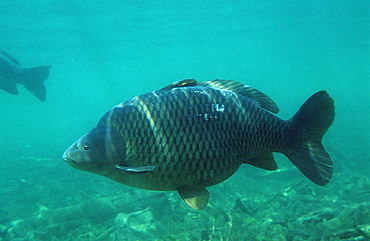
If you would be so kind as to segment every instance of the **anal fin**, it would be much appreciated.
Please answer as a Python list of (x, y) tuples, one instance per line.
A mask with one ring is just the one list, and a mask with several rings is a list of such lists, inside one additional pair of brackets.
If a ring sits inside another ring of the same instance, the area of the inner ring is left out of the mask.
[(269, 170), (276, 170), (278, 167), (271, 152), (262, 152), (257, 155), (252, 157), (247, 160), (243, 161), (243, 163), (252, 165), (262, 169)]
[(180, 195), (185, 202), (191, 207), (196, 210), (199, 210), (204, 209), (207, 205), (209, 197), (209, 191), (205, 188), (178, 188), (177, 190)]
[[(14, 95), (18, 95), (19, 94), (16, 84), (6, 81), (6, 82), (1, 84), (0, 87), (0, 89), (2, 89), (7, 92)], [(1, 77), (0, 80), (2, 80)]]

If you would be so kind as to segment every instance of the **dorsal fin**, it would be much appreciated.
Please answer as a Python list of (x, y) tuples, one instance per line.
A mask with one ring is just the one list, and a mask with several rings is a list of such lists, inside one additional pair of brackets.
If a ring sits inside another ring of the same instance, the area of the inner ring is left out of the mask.
[(202, 82), (198, 82), (197, 86), (207, 86), (215, 88), (224, 89), (232, 91), (241, 95), (245, 96), (254, 100), (263, 108), (270, 111), (275, 114), (279, 112), (279, 109), (275, 102), (269, 97), (265, 94), (258, 90), (254, 88), (235, 81), (230, 80), (226, 80), (216, 79), (214, 80)]
[(162, 90), (169, 90), (173, 88), (184, 87), (199, 86), (203, 86), (215, 88), (228, 90), (239, 94), (245, 96), (254, 100), (263, 108), (270, 111), (275, 114), (279, 112), (279, 108), (273, 100), (265, 94), (254, 88), (235, 81), (229, 80), (224, 80), (218, 79), (207, 81), (202, 82), (198, 82), (194, 79), (185, 79), (173, 83), (161, 89)]
[(5, 56), (11, 61), (17, 65), (20, 65), (20, 62), (11, 56), (7, 53), (3, 51), (0, 51), (0, 53), (1, 53)]
[(169, 90), (173, 88), (182, 87), (196, 86), (199, 83), (194, 79), (183, 79), (185, 80), (181, 80), (173, 83), (161, 89), (162, 90)]

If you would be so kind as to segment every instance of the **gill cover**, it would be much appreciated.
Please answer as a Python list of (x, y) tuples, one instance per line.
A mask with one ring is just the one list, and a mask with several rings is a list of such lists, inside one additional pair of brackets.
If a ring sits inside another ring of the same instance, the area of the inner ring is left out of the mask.
[(101, 175), (107, 175), (115, 170), (115, 165), (121, 161), (125, 156), (125, 142), (122, 136), (114, 129), (107, 129), (99, 125), (79, 139), (68, 148), (63, 155), (63, 158), (73, 167), (81, 170), (95, 173)]

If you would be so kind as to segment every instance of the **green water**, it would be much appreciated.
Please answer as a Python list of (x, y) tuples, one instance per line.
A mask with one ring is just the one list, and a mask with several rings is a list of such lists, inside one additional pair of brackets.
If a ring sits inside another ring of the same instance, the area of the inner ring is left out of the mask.
[[(370, 237), (370, 198), (370, 125), (370, 2), (365, 0), (353, 1), (264, 0), (236, 1), (98, 1), (14, 0), (0, 2), (0, 48), (18, 59), (25, 68), (52, 64), (50, 78), (46, 81), (47, 95), (45, 104), (38, 100), (23, 87), (19, 86), (20, 93), (17, 97), (0, 90), (0, 240), (239, 240), (365, 240)], [(95, 126), (102, 115), (115, 105), (134, 96), (163, 87), (175, 81), (187, 78), (194, 78), (200, 81), (218, 78), (231, 79), (253, 86), (270, 96), (281, 109), (279, 117), (288, 119), (311, 94), (324, 89), (335, 99), (336, 120), (322, 140), (334, 163), (334, 177), (326, 187), (318, 187), (311, 183), (282, 155), (275, 155), (281, 170), (271, 173), (244, 164), (230, 179), (209, 189), (211, 194), (209, 207), (201, 211), (191, 210), (175, 192), (158, 192), (134, 189), (93, 174), (75, 170), (63, 162), (61, 155), (72, 142)]]

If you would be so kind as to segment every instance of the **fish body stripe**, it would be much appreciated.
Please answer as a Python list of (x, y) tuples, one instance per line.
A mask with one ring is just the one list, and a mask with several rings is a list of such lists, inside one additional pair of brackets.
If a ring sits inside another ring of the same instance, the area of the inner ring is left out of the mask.
[[(138, 166), (157, 166), (154, 170), (148, 174), (148, 184), (143, 184), (148, 189), (155, 189), (147, 186), (151, 182), (155, 183), (158, 190), (158, 183), (163, 183), (163, 190), (173, 189), (170, 184), (179, 185), (209, 186), (221, 182), (234, 173), (247, 157), (255, 155), (261, 150), (280, 149), (284, 147), (275, 146), (282, 138), (278, 128), (284, 125), (284, 122), (261, 108), (251, 99), (243, 97), (231, 91), (209, 88), (190, 87), (188, 88), (174, 88), (170, 90), (151, 92), (134, 98), (119, 105), (117, 109), (118, 113), (111, 116), (121, 116), (112, 118), (108, 122), (119, 122), (117, 125), (127, 141), (127, 155), (122, 164), (129, 166), (134, 164)], [(131, 109), (123, 113), (118, 114), (122, 109)]]

